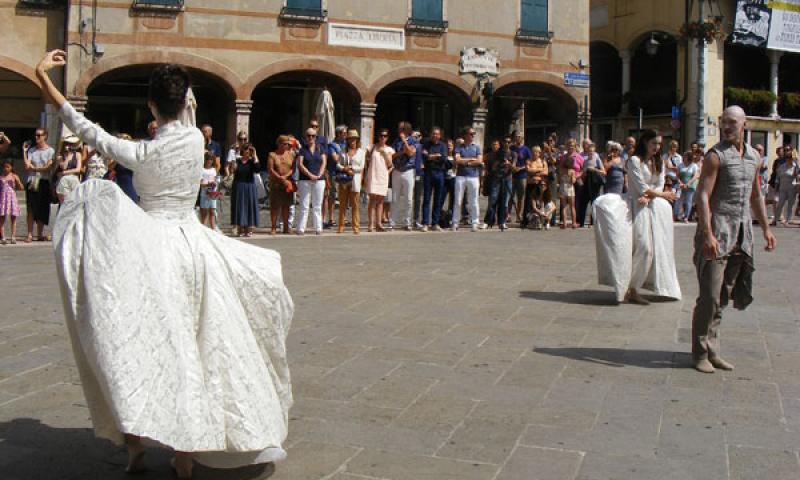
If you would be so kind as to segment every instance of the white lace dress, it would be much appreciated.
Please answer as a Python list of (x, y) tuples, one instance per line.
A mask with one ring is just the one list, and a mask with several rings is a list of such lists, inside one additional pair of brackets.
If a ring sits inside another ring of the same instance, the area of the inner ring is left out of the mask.
[(628, 184), (633, 225), (633, 249), (630, 288), (643, 288), (653, 291), (656, 295), (681, 300), (681, 294), (674, 259), (674, 228), (671, 203), (661, 198), (654, 198), (645, 207), (637, 201), (647, 190), (662, 191), (665, 183), (665, 168), (659, 173), (651, 172), (648, 166), (637, 157), (633, 156), (628, 160)]
[(112, 137), (66, 104), (59, 113), (66, 126), (101, 154), (136, 172), (133, 180), (141, 199), (138, 207), (113, 183), (90, 179), (73, 192), (61, 208), (54, 230), (54, 247), (68, 329), (96, 434), (120, 444), (124, 434), (138, 435), (155, 444), (193, 453), (197, 462), (223, 468), (280, 460), (286, 456), (281, 446), (287, 435), (288, 413), (292, 399), (285, 344), (293, 313), (293, 302), (283, 282), (279, 254), (231, 239), (202, 226), (194, 213), (204, 153), (201, 131), (174, 121), (160, 127), (154, 142), (129, 142)]

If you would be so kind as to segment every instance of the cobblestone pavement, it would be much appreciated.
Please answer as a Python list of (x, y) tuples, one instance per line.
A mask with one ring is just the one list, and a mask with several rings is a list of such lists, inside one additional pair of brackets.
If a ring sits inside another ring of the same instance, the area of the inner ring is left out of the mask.
[[(693, 227), (676, 226), (677, 263), (684, 294), (683, 302), (659, 302), (647, 307), (613, 304), (610, 290), (596, 285), (592, 231), (372, 234), (295, 238), (258, 238), (253, 242), (282, 252), (285, 275), (297, 306), (289, 347), (296, 403), (292, 410), (287, 461), (267, 470), (252, 468), (220, 473), (197, 467), (196, 478), (361, 479), (596, 479), (737, 479), (779, 480), (800, 478), (800, 309), (797, 229), (778, 229), (779, 252), (757, 254), (756, 303), (746, 312), (727, 311), (723, 323), (723, 347), (727, 358), (737, 365), (735, 372), (702, 375), (689, 368), (689, 318), (697, 286), (690, 261)], [(66, 333), (50, 247), (35, 244), (0, 248), (3, 273), (0, 325), (0, 477), (7, 479), (122, 479), (125, 453), (108, 442), (94, 439)], [(150, 451), (148, 479), (171, 478), (166, 451)]]

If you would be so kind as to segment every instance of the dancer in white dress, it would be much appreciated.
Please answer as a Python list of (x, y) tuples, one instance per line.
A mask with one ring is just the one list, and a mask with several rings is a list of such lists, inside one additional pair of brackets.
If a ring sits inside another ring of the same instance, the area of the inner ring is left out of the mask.
[(663, 191), (666, 170), (659, 155), (662, 138), (658, 133), (652, 130), (645, 130), (637, 144), (636, 154), (629, 159), (627, 166), (628, 185), (633, 223), (633, 257), (630, 284), (626, 299), (632, 303), (647, 304), (648, 302), (639, 295), (638, 289), (643, 288), (650, 290), (659, 296), (680, 300), (681, 296), (674, 259), (674, 229), (671, 202), (675, 201), (675, 193)]
[(194, 213), (204, 149), (201, 131), (175, 120), (184, 106), (189, 80), (186, 70), (173, 64), (157, 67), (151, 79), (148, 103), (160, 126), (155, 140), (140, 143), (116, 139), (78, 113), (52, 84), (46, 71), (66, 64), (66, 53), (53, 50), (36, 67), (45, 98), (56, 106), (65, 125), (100, 154), (134, 171), (141, 209), (113, 183), (89, 180), (74, 191), (60, 209), (53, 240), (67, 325), (96, 435), (128, 446), (130, 472), (144, 470), (144, 444), (154, 444), (175, 450), (174, 466), (179, 478), (190, 478), (193, 460), (212, 467), (225, 468), (282, 460), (292, 397), (285, 345), (294, 307), (283, 282), (279, 254), (225, 237), (201, 225)]
[(674, 262), (673, 225), (670, 202), (674, 200), (674, 193), (663, 191), (665, 169), (657, 164), (661, 159), (656, 155), (660, 147), (661, 137), (654, 131), (645, 131), (640, 140), (638, 155), (630, 157), (627, 163), (628, 195), (622, 193), (624, 184), (623, 163), (620, 157), (621, 145), (610, 141), (607, 148), (609, 154), (604, 166), (606, 173), (606, 193), (596, 199), (593, 206), (596, 223), (595, 232), (599, 284), (615, 287), (616, 300), (645, 305), (650, 303), (639, 295), (638, 288), (646, 288), (661, 296), (679, 300), (681, 295)]

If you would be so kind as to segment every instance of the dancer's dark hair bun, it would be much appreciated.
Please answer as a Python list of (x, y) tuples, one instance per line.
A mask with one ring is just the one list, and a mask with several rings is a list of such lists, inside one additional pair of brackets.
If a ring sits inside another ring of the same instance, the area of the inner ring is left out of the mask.
[(149, 86), (148, 99), (154, 103), (162, 116), (169, 118), (175, 118), (184, 106), (187, 92), (190, 84), (190, 77), (188, 71), (182, 66), (175, 64), (165, 64), (157, 66), (151, 76)]

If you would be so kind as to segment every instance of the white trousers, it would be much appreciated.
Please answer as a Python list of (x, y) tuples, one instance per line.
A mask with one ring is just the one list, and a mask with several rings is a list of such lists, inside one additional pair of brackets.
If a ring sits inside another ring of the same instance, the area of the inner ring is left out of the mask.
[(413, 195), (415, 179), (415, 171), (412, 169), (404, 172), (400, 172), (396, 170), (392, 170), (392, 191), (393, 199), (391, 209), (391, 213), (392, 221), (395, 227), (408, 227), (412, 226), (413, 199)]
[(296, 221), (295, 230), (299, 233), (303, 233), (306, 227), (310, 205), (312, 213), (312, 224), (315, 232), (322, 232), (322, 203), (325, 190), (325, 182), (322, 180), (318, 181), (300, 180), (298, 183), (299, 205), (299, 211)]
[(465, 191), (467, 196), (466, 201), (467, 209), (470, 216), (470, 223), (476, 226), (479, 222), (479, 206), (478, 202), (479, 196), (479, 177), (471, 177), (457, 176), (455, 179), (454, 194), (453, 213), (452, 226), (457, 227), (461, 219), (462, 201)]

